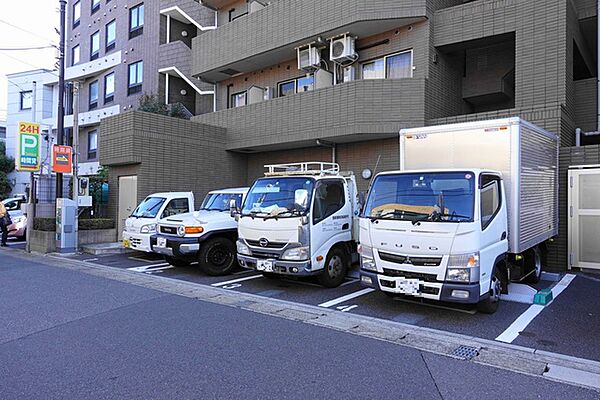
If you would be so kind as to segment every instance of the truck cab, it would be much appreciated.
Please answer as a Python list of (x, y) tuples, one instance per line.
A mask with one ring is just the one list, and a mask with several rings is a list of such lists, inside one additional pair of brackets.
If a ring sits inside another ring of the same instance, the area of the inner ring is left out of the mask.
[(240, 207), (249, 188), (232, 188), (212, 191), (208, 193), (198, 211), (166, 217), (158, 222), (157, 234), (150, 239), (153, 251), (163, 255), (170, 264), (179, 267), (184, 267), (198, 261), (201, 270), (208, 275), (224, 275), (230, 273), (236, 264), (235, 242), (237, 238), (237, 223), (230, 213), (230, 206), (232, 202)]
[(508, 234), (507, 202), (502, 175), (499, 171), (472, 169), (450, 169), (449, 170), (397, 171), (378, 174), (373, 183), (360, 222), (361, 281), (363, 285), (377, 289), (391, 295), (398, 295), (461, 303), (477, 303), (482, 311), (492, 312), (496, 310), (502, 289), (505, 257), (508, 250)]
[(237, 254), (240, 265), (245, 268), (256, 270), (268, 277), (287, 276), (303, 277), (316, 275), (323, 286), (336, 287), (342, 283), (347, 273), (356, 244), (357, 232), (355, 213), (358, 214), (356, 183), (353, 173), (341, 173), (337, 163), (306, 162), (294, 164), (265, 165), (267, 172), (264, 177), (256, 180), (250, 189), (241, 210), (237, 210), (238, 228)]
[(152, 252), (150, 240), (151, 236), (156, 234), (157, 221), (163, 218), (189, 212), (194, 210), (194, 196), (192, 192), (165, 192), (163, 193), (155, 193), (148, 196), (142, 201), (125, 221), (125, 228), (122, 234), (123, 242), (123, 246), (135, 250), (147, 252)]

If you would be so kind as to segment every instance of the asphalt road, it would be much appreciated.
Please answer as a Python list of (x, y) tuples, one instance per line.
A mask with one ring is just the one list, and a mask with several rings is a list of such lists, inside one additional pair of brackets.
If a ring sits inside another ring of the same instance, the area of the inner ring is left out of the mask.
[(392, 398), (447, 399), (559, 398), (598, 399), (597, 392), (419, 351), (413, 349), (315, 326), (181, 297), (29, 261), (11, 256), (10, 251), (2, 250), (0, 254), (0, 285), (2, 296), (0, 307), (0, 399), (44, 398), (99, 399), (131, 398), (206, 399), (220, 398), (301, 399), (325, 398), (334, 399)]

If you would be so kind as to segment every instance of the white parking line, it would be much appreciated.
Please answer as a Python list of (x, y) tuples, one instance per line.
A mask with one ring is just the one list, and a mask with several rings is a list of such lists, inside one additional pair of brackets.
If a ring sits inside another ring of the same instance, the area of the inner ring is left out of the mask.
[(258, 274), (260, 275), (254, 275), (246, 277), (236, 279), (212, 284), (211, 286), (217, 287), (227, 285), (234, 283), (260, 278), (263, 278), (262, 274)]
[[(512, 343), (527, 326), (532, 322), (535, 317), (541, 313), (545, 306), (541, 305), (533, 304), (522, 314), (501, 334), (495, 340), (507, 343)], [(552, 289), (553, 301), (559, 296), (574, 279), (576, 275), (570, 274), (566, 274)]]
[(321, 307), (327, 308), (344, 302), (364, 295), (372, 292), (376, 290), (370, 288), (366, 288), (359, 291), (340, 297), (326, 302), (318, 305)]
[(136, 272), (151, 272), (160, 271), (173, 268), (176, 268), (168, 263), (162, 263), (158, 264), (155, 264), (136, 267), (127, 268), (127, 270), (133, 271)]

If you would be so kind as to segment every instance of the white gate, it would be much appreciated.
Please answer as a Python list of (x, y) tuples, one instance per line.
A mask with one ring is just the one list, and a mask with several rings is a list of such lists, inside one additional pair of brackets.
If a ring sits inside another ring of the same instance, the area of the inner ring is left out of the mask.
[(571, 169), (568, 174), (569, 190), (568, 194), (569, 214), (568, 233), (569, 269), (573, 267), (591, 269), (600, 269), (600, 168), (592, 168), (588, 169)]

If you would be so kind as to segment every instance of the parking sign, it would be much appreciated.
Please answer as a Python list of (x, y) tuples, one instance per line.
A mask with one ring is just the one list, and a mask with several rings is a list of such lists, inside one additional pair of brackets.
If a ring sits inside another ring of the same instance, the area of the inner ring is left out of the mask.
[(16, 165), (16, 170), (23, 171), (36, 172), (40, 170), (40, 125), (36, 123), (24, 122), (19, 122), (18, 142), (18, 155)]

